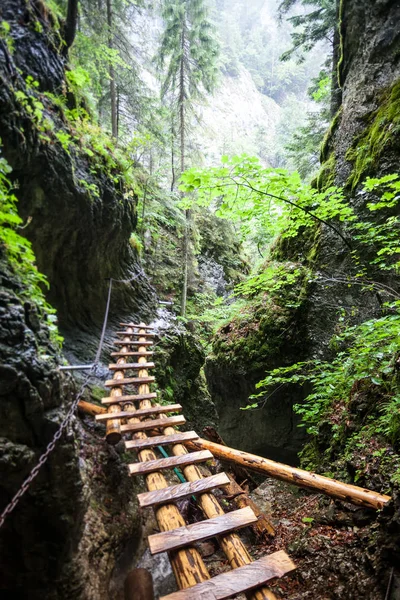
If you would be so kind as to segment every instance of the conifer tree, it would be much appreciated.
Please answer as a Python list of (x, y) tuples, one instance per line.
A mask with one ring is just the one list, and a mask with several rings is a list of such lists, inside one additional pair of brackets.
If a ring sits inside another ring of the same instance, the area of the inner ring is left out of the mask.
[[(180, 164), (180, 173), (184, 172), (187, 166), (186, 147), (186, 138), (196, 102), (200, 101), (205, 92), (211, 93), (215, 86), (217, 70), (217, 60), (219, 49), (212, 25), (208, 17), (205, 0), (164, 0), (162, 16), (165, 24), (159, 48), (158, 59), (161, 68), (165, 68), (162, 86), (162, 97), (171, 99), (174, 114), (178, 125), (177, 130), (179, 138)], [(187, 294), (190, 232), (190, 212), (186, 210), (186, 223), (184, 236), (183, 257), (183, 279), (181, 309), (181, 314), (185, 316)]]

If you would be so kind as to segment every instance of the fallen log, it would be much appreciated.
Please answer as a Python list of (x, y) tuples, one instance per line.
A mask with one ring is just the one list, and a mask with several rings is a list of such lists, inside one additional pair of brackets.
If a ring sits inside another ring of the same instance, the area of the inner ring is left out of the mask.
[(235, 480), (231, 473), (227, 472), (227, 475), (230, 480), (230, 483), (224, 487), (224, 492), (227, 497), (231, 497), (239, 509), (247, 507), (251, 508), (257, 517), (257, 521), (251, 524), (250, 526), (258, 540), (266, 540), (270, 537), (275, 537), (275, 530), (273, 526), (254, 501), (250, 498), (246, 492)]
[(391, 500), (390, 496), (385, 495), (323, 476), (261, 457), (253, 454), (234, 449), (199, 438), (200, 439), (184, 444), (192, 450), (210, 450), (216, 458), (240, 465), (261, 474), (275, 478), (298, 486), (325, 494), (340, 500), (352, 503), (356, 505), (379, 510)]
[(78, 404), (78, 411), (92, 416), (99, 415), (105, 413), (107, 409), (104, 407), (82, 400), (80, 400)]
[[(273, 526), (266, 516), (249, 496), (246, 490), (240, 485), (239, 480), (243, 486), (243, 482), (249, 480), (254, 483), (254, 488), (256, 485), (249, 472), (240, 466), (229, 462), (230, 470), (224, 468), (230, 481), (230, 483), (224, 487), (224, 492), (226, 499), (233, 501), (239, 509), (249, 506), (257, 516), (258, 520), (250, 526), (258, 540), (266, 540), (270, 537), (275, 537), (275, 530)], [(208, 426), (203, 429), (203, 433), (209, 440), (224, 446), (226, 446), (226, 444), (214, 427)]]

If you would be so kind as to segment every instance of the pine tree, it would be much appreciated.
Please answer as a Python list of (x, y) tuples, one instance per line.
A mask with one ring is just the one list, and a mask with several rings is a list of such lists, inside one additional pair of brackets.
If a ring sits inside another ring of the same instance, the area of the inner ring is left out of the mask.
[[(165, 26), (160, 45), (158, 59), (161, 68), (166, 68), (162, 86), (162, 98), (170, 98), (178, 125), (180, 160), (180, 173), (184, 172), (186, 168), (186, 138), (196, 102), (200, 101), (205, 92), (212, 93), (216, 82), (217, 60), (219, 49), (213, 27), (208, 17), (205, 0), (164, 0), (162, 15), (164, 20)], [(190, 233), (190, 212), (186, 210), (186, 221), (183, 250), (183, 279), (181, 309), (181, 314), (185, 316), (186, 310)]]

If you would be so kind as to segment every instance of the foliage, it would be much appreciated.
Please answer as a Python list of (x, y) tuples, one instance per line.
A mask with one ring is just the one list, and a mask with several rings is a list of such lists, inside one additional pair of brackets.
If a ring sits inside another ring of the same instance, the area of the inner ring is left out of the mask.
[(398, 415), (398, 408), (400, 404), (400, 391), (395, 369), (398, 356), (398, 334), (400, 323), (400, 301), (387, 306), (389, 313), (377, 319), (368, 320), (357, 326), (345, 326), (342, 332), (331, 339), (331, 345), (338, 349), (334, 360), (330, 362), (317, 360), (302, 362), (273, 370), (256, 386), (259, 391), (253, 398), (264, 398), (266, 393), (277, 386), (292, 384), (312, 386), (312, 392), (308, 394), (303, 402), (295, 407), (296, 413), (301, 414), (308, 433), (318, 435), (319, 425), (335, 407), (350, 400), (350, 392), (357, 381), (368, 380), (375, 386), (379, 387), (384, 399), (378, 407), (378, 416), (369, 423), (372, 434), (384, 436), (396, 445), (400, 442), (400, 421)]
[(38, 271), (35, 262), (35, 256), (29, 241), (17, 231), (23, 229), (23, 222), (17, 211), (17, 199), (13, 191), (13, 187), (8, 177), (12, 170), (6, 160), (0, 156), (0, 251), (4, 251), (9, 263), (21, 282), (21, 286), (16, 293), (23, 301), (28, 300), (33, 302), (39, 309), (46, 320), (53, 341), (61, 345), (62, 339), (55, 324), (56, 318), (54, 309), (46, 302), (43, 289), (49, 287), (46, 277)]
[[(333, 44), (333, 34), (336, 24), (336, 0), (301, 0), (301, 5), (307, 7), (311, 7), (311, 11), (305, 14), (296, 14), (286, 18), (292, 23), (296, 30), (291, 34), (292, 40), (292, 47), (282, 55), (282, 60), (287, 60), (295, 54), (301, 63), (304, 59), (304, 54), (310, 51), (318, 42), (327, 41)], [(299, 0), (283, 0), (279, 7), (279, 12), (281, 16), (288, 14), (295, 5), (299, 3)]]

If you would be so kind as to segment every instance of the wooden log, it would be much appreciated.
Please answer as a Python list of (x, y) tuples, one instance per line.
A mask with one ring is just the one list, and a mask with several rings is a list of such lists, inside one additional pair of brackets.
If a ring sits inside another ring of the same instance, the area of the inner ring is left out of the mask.
[(124, 600), (155, 600), (152, 575), (147, 569), (141, 568), (137, 568), (130, 571), (125, 580), (124, 585)]
[(109, 370), (122, 370), (135, 369), (135, 370), (143, 368), (150, 369), (155, 368), (155, 366), (154, 362), (148, 362), (143, 364), (137, 363), (125, 363), (122, 367), (120, 364), (116, 364), (112, 363), (108, 365)]
[[(108, 380), (103, 384), (107, 387), (113, 387), (119, 385), (141, 384), (141, 380), (142, 381), (146, 383), (150, 383), (155, 381), (155, 377), (151, 376), (147, 377), (140, 378), (138, 377), (132, 378), (121, 378), (117, 383), (116, 379)], [(119, 372), (121, 371), (116, 371)]]
[[(257, 539), (267, 541), (268, 538), (275, 536), (275, 530), (272, 524), (256, 504), (249, 496), (245, 489), (242, 488), (238, 482), (251, 481), (256, 488), (255, 483), (249, 471), (238, 465), (229, 462), (230, 469), (227, 473), (230, 483), (225, 489), (225, 494), (232, 499), (238, 508), (242, 508), (250, 506), (258, 519), (251, 527)], [(226, 444), (214, 427), (208, 426), (203, 429), (204, 435), (210, 440), (225, 446)]]
[(80, 400), (78, 404), (78, 411), (92, 416), (99, 415), (103, 413), (105, 413), (106, 409), (105, 408), (92, 403), (86, 402), (87, 401)]
[(156, 337), (157, 334), (153, 333), (143, 332), (143, 333), (124, 331), (119, 331), (121, 332), (116, 332), (116, 335), (121, 336), (139, 336), (139, 335), (146, 338), (149, 337)]
[(131, 402), (140, 401), (146, 399), (153, 399), (157, 398), (157, 392), (153, 392), (148, 394), (124, 395), (117, 397), (119, 398), (113, 397), (104, 397), (101, 401), (102, 404), (112, 404), (118, 402), (118, 403), (127, 402)]
[(194, 482), (189, 482), (171, 486), (162, 490), (160, 490), (138, 494), (137, 498), (141, 507), (152, 507), (174, 501), (180, 500), (201, 493), (210, 491), (215, 488), (224, 486), (229, 484), (229, 477), (224, 473), (220, 473)]
[(111, 352), (111, 356), (116, 357), (123, 357), (138, 356), (136, 357), (145, 356), (151, 356), (155, 353), (152, 351), (144, 351), (140, 352), (136, 351), (128, 351), (124, 352)]
[(121, 346), (138, 346), (142, 347), (155, 345), (154, 344), (154, 342), (150, 340), (143, 341), (133, 340), (134, 341), (130, 340), (128, 342), (116, 341), (113, 342), (114, 345)]
[[(147, 409), (141, 409), (135, 412), (138, 417), (145, 417), (159, 414), (164, 413), (179, 412), (182, 410), (182, 406), (179, 404), (173, 404), (171, 405), (167, 405), (153, 406)], [(122, 411), (111, 416), (112, 417), (117, 418), (123, 419), (131, 417), (131, 412)], [(98, 414), (95, 420), (100, 422), (105, 421), (110, 418), (110, 416), (110, 414), (107, 413), (103, 414)]]
[(230, 598), (248, 590), (263, 585), (274, 578), (281, 577), (295, 569), (295, 565), (284, 551), (279, 551), (262, 558), (248, 565), (236, 569), (232, 571), (222, 573), (214, 577), (208, 581), (197, 585), (187, 590), (183, 590), (161, 597), (160, 600), (199, 600), (205, 598), (207, 593), (217, 600), (223, 600)]
[(114, 345), (121, 346), (142, 346), (142, 347), (154, 345), (154, 342), (150, 340), (146, 341), (129, 340), (128, 342), (116, 341), (113, 342)]
[(130, 474), (133, 475), (141, 475), (182, 466), (196, 463), (205, 462), (213, 458), (212, 454), (208, 451), (192, 452), (184, 456), (176, 456), (143, 462), (132, 463), (128, 465)]
[[(219, 543), (227, 558), (232, 569), (234, 569), (251, 563), (252, 559), (246, 547), (239, 537), (236, 533), (230, 533), (219, 537)], [(197, 500), (198, 504), (206, 517), (211, 518), (225, 514), (223, 509), (214, 495), (209, 493), (200, 494)], [(247, 596), (248, 600), (277, 600), (275, 594), (266, 587), (262, 586), (256, 590), (248, 593)], [(183, 472), (186, 479), (191, 482), (204, 478), (196, 465), (191, 465), (183, 468)], [(177, 456), (186, 454), (189, 452), (183, 444), (177, 444), (172, 447), (173, 454)], [(164, 435), (174, 435), (176, 431), (171, 427), (167, 427), (164, 431)]]
[(122, 327), (137, 328), (135, 329), (145, 330), (154, 329), (154, 326), (146, 325), (141, 325), (130, 323), (120, 323), (118, 324)]
[[(179, 588), (184, 589), (195, 585), (200, 582), (207, 580), (210, 576), (206, 567), (197, 549), (190, 547), (170, 553), (170, 559), (171, 565)], [(167, 531), (185, 525), (185, 521), (177, 507), (173, 504), (167, 504), (156, 509), (155, 513), (157, 522), (161, 531)], [(145, 477), (147, 487), (149, 491), (157, 490), (169, 487), (165, 477), (159, 472), (155, 472)], [(145, 448), (141, 450), (138, 455), (141, 461), (149, 461), (157, 458), (153, 450)], [(142, 431), (134, 435), (137, 441), (147, 442), (147, 435)], [(145, 394), (150, 393), (148, 384), (139, 385), (139, 394)], [(146, 399), (140, 402), (139, 406), (141, 409), (148, 408), (152, 403)], [(134, 417), (129, 421), (134, 424), (140, 421)], [(143, 376), (148, 372), (143, 369)]]
[(158, 553), (175, 550), (185, 546), (227, 533), (247, 526), (258, 519), (250, 508), (246, 507), (214, 518), (198, 522), (169, 531), (151, 535), (148, 538), (150, 551), (153, 555)]
[(225, 493), (227, 497), (231, 497), (238, 508), (250, 507), (257, 516), (257, 521), (250, 526), (256, 536), (260, 540), (266, 540), (270, 537), (275, 537), (275, 530), (272, 524), (256, 504), (249, 496), (246, 492), (236, 481), (232, 474), (228, 472), (227, 475), (229, 479), (229, 484), (225, 489)]
[(234, 462), (254, 471), (304, 488), (328, 495), (334, 498), (361, 506), (377, 510), (382, 509), (392, 498), (357, 486), (348, 484), (323, 476), (264, 458), (248, 453), (230, 448), (200, 438), (187, 444), (192, 449), (209, 449), (215, 457), (230, 462)]
[[(143, 431), (164, 426), (164, 422), (160, 419), (153, 419), (155, 420), (141, 421), (133, 423), (130, 422), (124, 425), (121, 425), (121, 432), (134, 432)], [(183, 416), (179, 415), (178, 416), (168, 417), (166, 425), (170, 425), (177, 426), (182, 425), (187, 422)]]
[(183, 443), (187, 441), (197, 440), (199, 436), (193, 430), (188, 432), (180, 432), (173, 435), (167, 436), (155, 436), (150, 438), (144, 439), (136, 439), (125, 442), (125, 450), (139, 450), (147, 448), (152, 448), (156, 446), (162, 446), (171, 445), (177, 443)]

